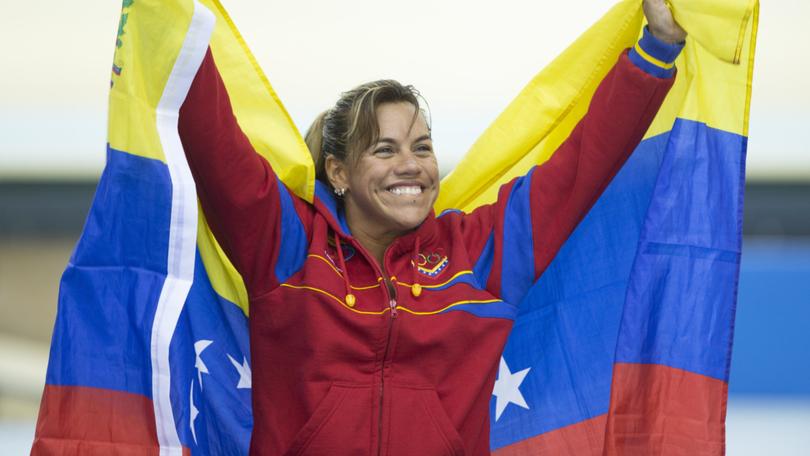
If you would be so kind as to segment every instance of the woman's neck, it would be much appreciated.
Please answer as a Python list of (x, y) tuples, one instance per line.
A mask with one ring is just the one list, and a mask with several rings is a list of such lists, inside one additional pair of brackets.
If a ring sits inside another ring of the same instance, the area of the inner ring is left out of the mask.
[(377, 262), (380, 268), (384, 270), (384, 257), (386, 249), (391, 245), (398, 236), (397, 234), (389, 233), (380, 234), (374, 233), (370, 233), (362, 227), (353, 226), (351, 222), (347, 220), (352, 235), (364, 249), (368, 251)]

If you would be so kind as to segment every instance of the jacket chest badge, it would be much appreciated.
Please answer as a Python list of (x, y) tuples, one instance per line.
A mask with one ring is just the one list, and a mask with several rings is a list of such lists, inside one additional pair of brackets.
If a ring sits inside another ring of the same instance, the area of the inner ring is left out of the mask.
[(438, 249), (437, 251), (427, 254), (421, 253), (417, 254), (415, 259), (411, 262), (415, 264), (418, 273), (431, 278), (434, 278), (440, 275), (447, 267), (449, 263), (449, 259), (442, 249)]

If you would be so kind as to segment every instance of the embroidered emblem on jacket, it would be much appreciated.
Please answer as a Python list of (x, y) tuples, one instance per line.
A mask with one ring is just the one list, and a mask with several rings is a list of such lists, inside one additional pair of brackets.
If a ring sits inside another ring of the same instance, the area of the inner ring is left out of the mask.
[(417, 271), (421, 274), (429, 277), (434, 278), (441, 274), (446, 269), (449, 262), (448, 256), (444, 254), (443, 250), (440, 249), (435, 252), (427, 254), (419, 253), (412, 262), (416, 261)]

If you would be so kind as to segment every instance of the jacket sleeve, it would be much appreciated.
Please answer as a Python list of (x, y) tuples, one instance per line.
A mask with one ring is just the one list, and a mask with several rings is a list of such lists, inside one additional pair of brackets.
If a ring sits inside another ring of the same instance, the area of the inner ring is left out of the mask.
[(277, 177), (269, 163), (255, 151), (245, 134), (241, 130), (234, 115), (228, 94), (209, 48), (180, 110), (178, 127), (182, 144), (196, 185), (198, 197), (209, 226), (226, 254), (244, 279), (249, 295), (254, 297), (272, 290), (298, 269), (306, 257), (308, 228), (311, 218), (311, 207), (291, 193)]
[(533, 168), (529, 173), (501, 187), (496, 203), (481, 207), (462, 218), (461, 226), (468, 250), (474, 259), (474, 273), (479, 284), (509, 303), (517, 305), (550, 263), (567, 238), (590, 209), (642, 139), (674, 81), (674, 68), (664, 60), (674, 61), (682, 45), (671, 45), (668, 57), (660, 53), (653, 70), (635, 61), (646, 58), (638, 53), (637, 46), (621, 55), (617, 63), (601, 82), (592, 99), (587, 113), (565, 141), (547, 162)]

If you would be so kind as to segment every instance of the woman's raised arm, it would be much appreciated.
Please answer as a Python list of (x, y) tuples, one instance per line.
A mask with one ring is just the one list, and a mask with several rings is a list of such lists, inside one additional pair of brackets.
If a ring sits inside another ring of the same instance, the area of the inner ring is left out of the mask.
[[(225, 86), (209, 49), (199, 69), (180, 112), (179, 121), (179, 133), (195, 183), (204, 214), (218, 241), (245, 281), (249, 294), (255, 295), (272, 290), (285, 278), (277, 276), (275, 267), (279, 258), (281, 237), (304, 239), (303, 229), (308, 225), (309, 205), (292, 194), (277, 177), (268, 162), (256, 152), (238, 124)], [(290, 236), (290, 230), (299, 231), (296, 236)]]
[(502, 187), (496, 203), (478, 209), (465, 218), (463, 224), (469, 251), (477, 260), (475, 269), (487, 273), (478, 280), (492, 293), (513, 304), (518, 304), (535, 280), (543, 273), (567, 238), (590, 209), (642, 139), (674, 81), (674, 62), (683, 44), (671, 44), (654, 37), (647, 29), (644, 36), (634, 48), (623, 53), (611, 71), (606, 75), (593, 96), (587, 113), (564, 142), (548, 161)]

